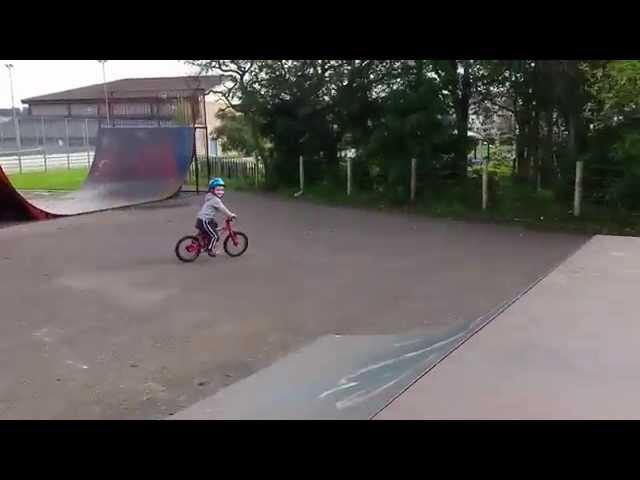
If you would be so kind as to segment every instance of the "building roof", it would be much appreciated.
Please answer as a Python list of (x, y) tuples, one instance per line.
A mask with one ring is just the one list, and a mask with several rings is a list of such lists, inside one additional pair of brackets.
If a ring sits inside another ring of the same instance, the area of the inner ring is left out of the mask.
[[(224, 80), (223, 76), (215, 75), (205, 76), (162, 77), (150, 78), (133, 78), (117, 80), (106, 83), (107, 92), (110, 99), (153, 98), (176, 98), (205, 93), (218, 85)], [(42, 103), (53, 103), (73, 101), (91, 101), (104, 99), (104, 83), (99, 84), (23, 99), (22, 102), (27, 104)]]

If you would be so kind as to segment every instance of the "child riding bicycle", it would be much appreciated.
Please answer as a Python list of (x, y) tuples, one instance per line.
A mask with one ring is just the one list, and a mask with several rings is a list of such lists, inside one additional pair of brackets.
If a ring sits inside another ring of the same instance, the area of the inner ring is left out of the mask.
[(205, 197), (204, 202), (197, 216), (196, 228), (209, 239), (207, 250), (208, 254), (213, 257), (217, 256), (216, 246), (219, 240), (218, 227), (218, 223), (215, 216), (221, 213), (234, 220), (237, 216), (225, 207), (222, 201), (224, 194), (224, 179), (217, 177), (208, 182), (208, 192)]

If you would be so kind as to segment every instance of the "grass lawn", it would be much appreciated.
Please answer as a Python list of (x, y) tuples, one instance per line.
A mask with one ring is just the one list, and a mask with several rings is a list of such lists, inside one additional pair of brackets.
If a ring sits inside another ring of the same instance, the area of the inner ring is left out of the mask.
[(28, 172), (20, 174), (10, 174), (8, 176), (14, 187), (19, 190), (76, 190), (81, 186), (87, 176), (88, 170), (85, 168), (70, 169), (72, 170), (62, 169), (49, 170), (48, 172)]

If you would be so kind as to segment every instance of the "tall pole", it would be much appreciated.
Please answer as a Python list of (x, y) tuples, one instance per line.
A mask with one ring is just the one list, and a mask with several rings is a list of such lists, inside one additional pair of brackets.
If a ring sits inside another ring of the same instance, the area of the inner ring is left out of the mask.
[(208, 179), (212, 179), (211, 170), (211, 162), (209, 148), (209, 134), (207, 117), (206, 104), (206, 99), (204, 95), (200, 98), (202, 98), (202, 108), (204, 120), (205, 144), (205, 152), (207, 164), (207, 171)]
[(85, 146), (87, 154), (87, 159), (88, 167), (92, 166), (91, 165), (90, 152), (89, 140), (88, 119), (85, 119), (84, 126), (84, 132)]
[(41, 117), (42, 138), (43, 156), (44, 164), (44, 168), (45, 174), (47, 171), (47, 161), (46, 140), (46, 132), (45, 121), (44, 117)]
[(196, 147), (195, 129), (193, 130), (194, 134), (194, 139), (192, 157), (194, 159), (195, 163), (194, 165), (195, 169), (196, 191), (197, 194), (199, 194), (199, 168)]
[(70, 157), (70, 148), (69, 131), (68, 118), (65, 118), (65, 136), (67, 152), (67, 166), (69, 170), (71, 168)]
[(5, 66), (8, 70), (9, 74), (10, 87), (11, 101), (12, 115), (15, 129), (18, 154), (19, 165), (20, 173), (22, 173), (21, 148), (21, 138), (19, 124), (16, 114), (15, 109), (14, 91), (13, 84), (13, 78), (12, 74), (13, 64), (5, 64)]
[(105, 65), (107, 61), (108, 60), (100, 60), (98, 61), (102, 64), (103, 84), (104, 94), (105, 100), (106, 112), (107, 126), (109, 126), (110, 122), (109, 105), (108, 100), (108, 96), (106, 82), (106, 76)]

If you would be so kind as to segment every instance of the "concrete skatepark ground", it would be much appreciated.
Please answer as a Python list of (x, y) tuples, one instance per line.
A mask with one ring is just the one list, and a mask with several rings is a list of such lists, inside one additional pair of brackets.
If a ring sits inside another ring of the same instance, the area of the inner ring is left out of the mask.
[(579, 420), (584, 419), (619, 420), (639, 418), (640, 391), (637, 387), (637, 373), (640, 368), (638, 345), (640, 334), (635, 296), (640, 278), (640, 239), (631, 237), (596, 236), (497, 318), (447, 357), (437, 368), (426, 374), (378, 415), (376, 419), (560, 419)]
[(193, 230), (194, 216), (202, 198), (186, 194), (163, 203), (0, 228), (0, 366), (0, 419), (134, 419), (167, 417), (268, 366), (325, 334), (402, 334), (432, 326), (453, 325), (477, 317), (510, 298), (567, 257), (587, 240), (583, 236), (533, 232), (514, 227), (464, 223), (344, 208), (332, 208), (256, 194), (229, 192), (226, 197), (230, 207), (240, 215), (239, 229), (248, 233), (251, 245), (243, 258), (202, 258), (193, 264), (179, 264), (172, 251), (177, 238)]

